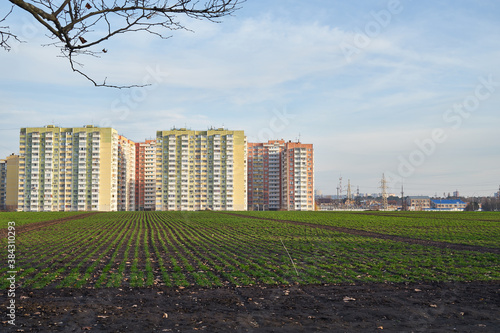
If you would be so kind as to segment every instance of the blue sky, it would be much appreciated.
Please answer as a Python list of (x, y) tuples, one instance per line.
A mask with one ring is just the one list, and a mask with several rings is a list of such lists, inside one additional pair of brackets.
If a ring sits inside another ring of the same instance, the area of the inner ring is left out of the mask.
[[(363, 193), (379, 192), (380, 180), (384, 172), (389, 181), (390, 192), (399, 193), (403, 181), (406, 194), (440, 195), (458, 190), (464, 195), (491, 195), (500, 185), (500, 27), (500, 1), (342, 1), (248, 0), (233, 17), (224, 18), (221, 24), (199, 21), (183, 20), (192, 31), (174, 31), (170, 39), (162, 40), (146, 34), (123, 35), (102, 45), (109, 51), (99, 59), (84, 59), (86, 72), (95, 78), (117, 84), (152, 83), (148, 88), (121, 90), (94, 87), (82, 77), (71, 72), (68, 64), (53, 47), (39, 47), (51, 42), (29, 16), (17, 10), (8, 22), (26, 43), (15, 45), (11, 52), (0, 51), (0, 157), (18, 151), (18, 128), (53, 124), (68, 127), (90, 124), (113, 127), (128, 138), (138, 141), (154, 137), (157, 130), (169, 129), (174, 126), (202, 130), (212, 126), (245, 131), (250, 141), (273, 139), (299, 140), (315, 145), (316, 188), (327, 194), (335, 194), (339, 176)], [(1, 2), (0, 13), (6, 11), (6, 2)]]

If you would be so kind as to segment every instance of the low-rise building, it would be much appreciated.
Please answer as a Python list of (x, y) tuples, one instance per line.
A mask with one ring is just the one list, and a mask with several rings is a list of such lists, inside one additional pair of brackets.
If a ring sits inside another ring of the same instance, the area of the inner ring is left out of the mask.
[(317, 209), (317, 210), (324, 211), (330, 211), (338, 209), (338, 205), (333, 198), (317, 198), (315, 201), (315, 202)]
[(407, 205), (407, 209), (411, 211), (419, 211), (426, 210), (430, 209), (431, 206), (430, 201), (430, 197), (428, 196), (408, 196), (406, 200)]
[(463, 211), (467, 205), (468, 204), (459, 199), (451, 199), (453, 200), (446, 199), (432, 199), (431, 202), (431, 209), (439, 210), (454, 211)]

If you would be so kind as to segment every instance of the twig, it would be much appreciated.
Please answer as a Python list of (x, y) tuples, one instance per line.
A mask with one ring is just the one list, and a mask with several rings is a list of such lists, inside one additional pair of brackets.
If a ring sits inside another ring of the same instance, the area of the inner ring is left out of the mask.
[(288, 255), (296, 272), (297, 276), (299, 276), (299, 274), (296, 268), (295, 264), (292, 259), (289, 253), (282, 240), (280, 236), (280, 240)]

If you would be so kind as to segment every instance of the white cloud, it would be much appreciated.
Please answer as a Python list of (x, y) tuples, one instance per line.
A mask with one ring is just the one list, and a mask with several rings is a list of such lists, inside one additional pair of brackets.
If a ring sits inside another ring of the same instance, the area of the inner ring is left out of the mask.
[[(108, 82), (120, 84), (141, 83), (148, 75), (148, 68), (158, 68), (167, 75), (142, 98), (139, 90), (96, 89), (82, 77), (71, 72), (65, 59), (57, 58), (58, 49), (38, 46), (48, 41), (41, 32), (29, 33), (30, 21), (17, 20), (29, 43), (20, 45), (11, 53), (0, 52), (2, 67), (0, 118), (3, 128), (45, 125), (53, 121), (63, 126), (75, 126), (107, 119), (122, 133), (136, 141), (155, 135), (156, 131), (176, 126), (204, 129), (208, 126), (225, 126), (244, 130), (254, 139), (271, 127), (274, 111), (287, 109), (295, 117), (277, 131), (273, 131), (274, 137), (295, 140), (300, 132), (303, 142), (312, 142), (316, 148), (317, 188), (325, 187), (332, 194), (340, 171), (361, 186), (376, 187), (383, 171), (396, 169), (399, 155), (406, 157), (416, 148), (414, 140), (427, 138), (434, 127), (451, 128), (442, 118), (445, 111), (474, 92), (479, 76), (493, 75), (496, 82), (500, 81), (497, 8), (489, 0), (482, 4), (438, 4), (406, 3), (403, 11), (349, 63), (339, 47), (342, 42), (352, 40), (355, 26), (364, 27), (372, 10), (382, 10), (388, 3), (344, 4), (312, 0), (305, 9), (302, 2), (278, 1), (245, 3), (248, 8), (219, 24), (195, 20), (183, 20), (194, 32), (174, 30), (172, 39), (162, 40), (146, 34), (127, 34), (106, 43), (107, 53), (101, 58), (89, 58), (84, 69), (99, 80), (108, 77)], [(500, 86), (497, 91), (449, 137), (413, 176), (415, 183), (425, 183), (425, 177), (438, 183), (463, 184), (460, 180), (478, 163), (485, 172), (472, 174), (479, 184), (494, 177), (498, 136)], [(0, 131), (0, 139), (17, 147), (17, 131)], [(126, 106), (127, 113), (117, 111), (116, 101)], [(476, 159), (463, 159), (462, 149), (473, 155)], [(0, 153), (6, 155), (12, 148), (0, 148)]]

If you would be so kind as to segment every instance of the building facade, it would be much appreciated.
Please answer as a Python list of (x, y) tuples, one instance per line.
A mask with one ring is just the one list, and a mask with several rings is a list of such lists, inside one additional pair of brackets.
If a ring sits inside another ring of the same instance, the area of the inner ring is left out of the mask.
[(430, 201), (431, 205), (431, 209), (435, 210), (452, 211), (463, 211), (466, 207), (467, 205), (468, 204), (459, 199), (433, 199), (431, 200)]
[(334, 199), (330, 198), (316, 198), (316, 209), (320, 211), (332, 211), (338, 209), (338, 204)]
[[(113, 128), (101, 128), (89, 125), (83, 127), (65, 128), (49, 125), (45, 127), (20, 128), (20, 155), (0, 161), (0, 209), (16, 209), (20, 211), (85, 211), (182, 210), (186, 211), (203, 210), (314, 210), (314, 156), (313, 145), (281, 140), (271, 140), (265, 143), (247, 143), (244, 131), (232, 131), (221, 128), (204, 131), (194, 131), (181, 128), (168, 131), (157, 131), (157, 139), (136, 143), (119, 134)], [(16, 179), (8, 183), (7, 179)]]
[(144, 142), (136, 143), (136, 161), (135, 184), (135, 202), (136, 210), (142, 211), (144, 210), (148, 211), (155, 210), (156, 198), (156, 140), (147, 140)]
[(243, 131), (230, 131), (222, 128), (203, 131), (193, 131), (182, 128), (157, 132), (156, 177), (156, 210), (206, 210), (247, 210), (247, 174), (246, 159), (247, 147), (246, 138)]
[(119, 134), (118, 138), (118, 189), (117, 198), (118, 196), (117, 205), (118, 205), (117, 210), (122, 211), (135, 211), (135, 186), (136, 164), (136, 143)]
[(285, 140), (271, 140), (266, 143), (248, 143), (248, 156), (247, 160), (248, 174), (248, 210), (277, 210), (281, 209), (282, 203), (282, 189), (281, 174), (282, 170), (281, 163), (281, 156), (285, 146)]
[(90, 125), (84, 127), (64, 128), (49, 125), (45, 127), (31, 128), (20, 128), (20, 139), (18, 211), (116, 211), (118, 207), (118, 187), (119, 137), (115, 129), (109, 128), (100, 128)]
[(0, 211), (5, 211), (6, 209), (6, 198), (7, 178), (7, 165), (6, 160), (2, 159), (0, 159)]
[(426, 210), (430, 209), (430, 197), (426, 196), (408, 196), (406, 200), (407, 210), (414, 211), (419, 211)]
[(299, 142), (294, 142), (288, 141), (285, 145), (282, 155), (282, 209), (292, 211), (296, 210), (301, 211), (314, 210), (314, 165), (313, 144), (303, 144)]
[(313, 145), (281, 140), (270, 140), (266, 143), (248, 143), (248, 210), (315, 210), (314, 185), (314, 158)]
[(11, 154), (11, 155), (0, 161), (0, 210), (13, 211), (17, 211), (18, 199), (18, 187), (19, 165), (19, 155)]

